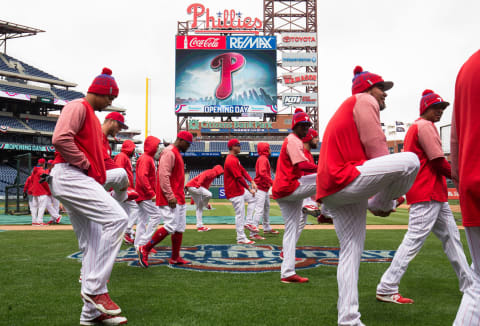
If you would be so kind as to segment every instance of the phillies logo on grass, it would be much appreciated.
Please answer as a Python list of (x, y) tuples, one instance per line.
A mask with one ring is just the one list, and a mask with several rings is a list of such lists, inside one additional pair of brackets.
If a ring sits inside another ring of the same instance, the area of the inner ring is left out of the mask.
[[(149, 267), (162, 266), (168, 266), (172, 268), (196, 271), (213, 272), (248, 273), (279, 272), (282, 261), (280, 257), (281, 247), (273, 245), (211, 245), (207, 244), (181, 248), (181, 257), (192, 262), (188, 265), (169, 265), (168, 261), (171, 254), (171, 247), (160, 246), (155, 248), (157, 253), (149, 255)], [(302, 260), (296, 263), (295, 269), (304, 269), (313, 268), (322, 265), (334, 266), (338, 265), (339, 253), (339, 248), (329, 247), (303, 246), (296, 249), (296, 257)], [(395, 252), (394, 250), (365, 250), (360, 261), (373, 263), (384, 262), (391, 262)], [(131, 247), (126, 250), (121, 250), (117, 256), (116, 263), (125, 262), (132, 266), (139, 267), (138, 258), (135, 248)], [(68, 257), (81, 261), (82, 255), (80, 251)]]

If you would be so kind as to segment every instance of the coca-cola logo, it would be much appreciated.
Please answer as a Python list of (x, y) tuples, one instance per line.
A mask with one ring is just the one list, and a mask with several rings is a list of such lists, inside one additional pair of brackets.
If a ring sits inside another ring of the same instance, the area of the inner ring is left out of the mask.
[(196, 48), (196, 47), (207, 48), (218, 48), (219, 44), (220, 38), (216, 37), (210, 37), (206, 39), (200, 39), (196, 37), (195, 37), (191, 39), (189, 43), (189, 47)]

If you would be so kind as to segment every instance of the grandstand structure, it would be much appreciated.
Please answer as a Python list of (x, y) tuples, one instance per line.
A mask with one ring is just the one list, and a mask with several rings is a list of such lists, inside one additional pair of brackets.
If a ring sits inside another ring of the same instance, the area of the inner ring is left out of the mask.
[[(274, 171), (284, 138), (291, 132), (292, 115), (296, 105), (287, 106), (282, 108), (275, 112), (264, 112), (258, 115), (250, 114), (217, 112), (212, 114), (176, 111), (177, 119), (177, 131), (188, 130), (194, 135), (194, 142), (184, 157), (188, 180), (217, 164), (223, 165), (228, 152), (227, 143), (230, 138), (238, 138), (241, 144), (240, 162), (251, 176), (255, 177), (255, 164), (258, 156), (257, 147), (258, 142), (269, 142), (271, 150), (270, 164)], [(216, 36), (261, 35), (265, 37), (276, 36), (278, 41), (284, 33), (295, 33), (307, 36), (316, 35), (317, 29), (316, 0), (295, 1), (263, 0), (264, 6), (262, 27), (246, 28), (232, 28), (220, 29), (216, 26), (211, 26), (213, 19), (221, 25), (231, 24), (225, 13), (233, 13), (235, 20), (242, 21), (244, 14), (233, 10), (224, 9), (208, 17), (197, 17), (193, 20), (179, 21), (177, 25), (177, 49), (190, 49), (186, 41), (201, 35)], [(222, 101), (223, 105), (268, 103), (277, 106), (285, 92), (312, 94), (315, 98), (318, 91), (316, 82), (318, 73), (317, 67), (285, 67), (280, 60), (283, 52), (294, 54), (304, 51), (316, 57), (317, 47), (316, 42), (312, 44), (292, 46), (279, 41), (276, 48), (277, 54), (276, 68), (277, 72), (277, 88), (282, 90), (273, 97), (267, 95), (263, 88), (252, 88), (240, 94), (235, 94), (227, 101)], [(177, 108), (182, 104), (201, 105), (219, 105), (219, 101), (212, 96), (197, 97), (193, 92), (188, 96), (176, 96), (175, 104)], [(315, 79), (315, 83), (286, 85), (278, 73), (287, 73), (295, 77), (301, 73)], [(302, 106), (313, 121), (314, 128), (318, 130), (318, 104)], [(223, 176), (214, 179), (212, 192), (214, 197), (222, 198)], [(314, 158), (318, 160), (319, 148), (313, 151)], [(182, 36), (179, 48), (178, 36)], [(199, 8), (199, 12), (205, 8)], [(211, 13), (216, 12), (210, 9)]]
[[(3, 52), (0, 52), (0, 199), (6, 196), (5, 189), (9, 189), (10, 196), (17, 196), (17, 189), (10, 187), (16, 184), (20, 189), (20, 197), (23, 192), (23, 185), (33, 166), (40, 157), (47, 159), (53, 159), (55, 149), (52, 144), (52, 136), (62, 107), (68, 102), (86, 95), (75, 89), (76, 83), (66, 81), (28, 63), (24, 60), (6, 54), (8, 40), (20, 37), (32, 36), (45, 31), (38, 29), (0, 20), (0, 46), (3, 46)], [(119, 152), (121, 144), (124, 139), (131, 139), (137, 144), (142, 142), (131, 138), (140, 134), (140, 130), (128, 130), (119, 134), (117, 139), (110, 139), (113, 151)], [(106, 111), (118, 111), (125, 115), (125, 109), (110, 106)]]

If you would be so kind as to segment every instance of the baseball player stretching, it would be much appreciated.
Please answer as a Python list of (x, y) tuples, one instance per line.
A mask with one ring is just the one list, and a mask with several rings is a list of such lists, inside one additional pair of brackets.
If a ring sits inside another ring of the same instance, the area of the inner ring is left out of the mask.
[(37, 166), (34, 167), (31, 176), (31, 187), (30, 187), (33, 197), (34, 204), (31, 208), (32, 218), (32, 226), (43, 226), (47, 224), (43, 223), (43, 218), (47, 204), (48, 200), (48, 191), (43, 185), (40, 181), (41, 176), (44, 172), (45, 158), (39, 158)]
[(419, 160), (415, 154), (408, 152), (389, 155), (386, 139), (380, 124), (379, 114), (385, 107), (386, 91), (393, 87), (393, 82), (386, 82), (378, 75), (363, 70), (357, 66), (354, 71), (352, 90), (352, 96), (345, 100), (330, 120), (325, 131), (319, 158), (317, 181), (317, 201), (323, 201), (323, 213), (332, 218), (340, 245), (340, 252), (337, 276), (339, 296), (337, 305), (338, 311), (338, 325), (364, 325), (360, 319), (358, 296), (358, 273), (364, 245), (366, 225), (366, 212), (368, 208), (376, 216), (388, 216), (396, 206), (395, 199), (406, 193), (413, 183), (419, 168)]
[[(160, 212), (155, 203), (156, 199), (155, 178), (156, 170), (154, 161), (154, 157), (158, 149), (161, 142), (157, 137), (152, 136), (148, 136), (144, 143), (144, 152), (138, 159), (136, 163), (136, 181), (135, 188), (138, 194), (137, 203), (139, 207), (139, 210), (136, 229), (136, 235), (134, 244), (137, 249), (140, 246), (144, 245), (148, 242), (155, 231), (157, 226), (161, 221), (161, 217)], [(153, 219), (157, 221), (148, 231), (146, 226), (149, 225), (149, 220)]]
[[(279, 231), (272, 229), (270, 225), (270, 221), (269, 217), (270, 213), (270, 203), (269, 190), (273, 183), (271, 176), (271, 167), (268, 159), (271, 153), (269, 143), (259, 142), (257, 145), (257, 151), (259, 156), (256, 162), (256, 168), (255, 166), (256, 173), (254, 181), (258, 188), (255, 194), (255, 203), (254, 224), (256, 228), (258, 228), (260, 221), (263, 220), (263, 234), (279, 234)], [(266, 240), (255, 232), (250, 232), (250, 240)]]
[(107, 191), (113, 190), (111, 195), (121, 204), (128, 199), (128, 193), (127, 191), (129, 183), (127, 172), (116, 164), (111, 157), (112, 151), (108, 140), (108, 136), (115, 137), (120, 130), (129, 128), (124, 124), (124, 117), (118, 112), (110, 112), (105, 118), (102, 128), (103, 138), (104, 156), (106, 172), (106, 181), (104, 187)]
[(213, 169), (208, 169), (189, 181), (186, 185), (187, 190), (191, 195), (195, 203), (196, 207), (196, 219), (197, 223), (196, 226), (198, 232), (204, 232), (209, 231), (212, 229), (203, 225), (203, 209), (207, 206), (209, 201), (212, 197), (212, 193), (208, 190), (211, 184), (215, 178), (223, 174), (223, 167), (220, 165), (215, 165)]
[(429, 234), (433, 232), (442, 242), (444, 250), (458, 277), (461, 293), (471, 286), (473, 281), (469, 266), (464, 253), (458, 229), (448, 203), (447, 187), (445, 177), (451, 178), (451, 167), (445, 158), (442, 150), (440, 137), (434, 123), (440, 120), (444, 110), (449, 104), (431, 90), (425, 90), (420, 101), (420, 117), (409, 129), (404, 140), (404, 149), (417, 155), (420, 161), (420, 170), (413, 185), (406, 195), (407, 201), (410, 205), (409, 222), (408, 230), (393, 259), (392, 263), (382, 277), (377, 287), (377, 300), (402, 304), (413, 303), (413, 300), (400, 296), (398, 290), (400, 281), (406, 271), (409, 263), (419, 252)]
[[(103, 137), (100, 123), (94, 111), (103, 109), (111, 104), (118, 94), (118, 88), (109, 68), (104, 68), (101, 75), (97, 76), (89, 88), (86, 97), (69, 102), (63, 109), (55, 128), (52, 141), (56, 149), (55, 158), (50, 181), (52, 194), (64, 204), (79, 242), (87, 244), (83, 250), (81, 294), (84, 304), (80, 318), (80, 325), (93, 325), (97, 323), (126, 324), (127, 318), (119, 316), (121, 309), (109, 296), (107, 285), (127, 222), (127, 216), (119, 204), (103, 188), (106, 178), (106, 173), (104, 160)], [(98, 224), (102, 225), (100, 236), (96, 237)]]
[[(255, 208), (255, 194), (257, 187), (255, 183), (241, 164), (237, 156), (241, 150), (240, 142), (236, 139), (231, 139), (227, 144), (229, 151), (224, 164), (224, 186), (226, 198), (230, 200), (235, 211), (235, 218), (237, 238), (236, 239), (238, 244), (254, 244), (255, 242), (247, 239), (244, 229), (245, 228), (254, 233), (258, 233), (258, 229), (254, 224), (253, 219), (253, 215)], [(248, 204), (247, 209), (246, 224), (245, 221), (245, 203)], [(250, 188), (245, 180), (245, 179), (251, 183)]]
[(128, 180), (129, 184), (128, 189), (129, 197), (128, 195), (129, 200), (123, 201), (122, 206), (125, 210), (129, 218), (127, 226), (125, 233), (124, 240), (127, 244), (134, 244), (133, 227), (137, 219), (139, 211), (139, 208), (135, 200), (137, 198), (133, 198), (131, 194), (135, 193), (138, 199), (138, 194), (135, 190), (132, 164), (131, 162), (131, 158), (135, 152), (136, 145), (130, 140), (125, 140), (122, 145), (121, 152), (114, 157), (114, 161), (117, 165), (125, 170), (128, 176)]
[(464, 64), (458, 74), (455, 87), (455, 99), (451, 130), (451, 147), (452, 177), (456, 184), (459, 192), (463, 223), (471, 255), (474, 279), (474, 284), (464, 292), (461, 303), (454, 322), (453, 326), (471, 326), (480, 324), (480, 311), (479, 307), (480, 299), (480, 159), (480, 150), (478, 143), (480, 136), (480, 126), (478, 115), (480, 108), (480, 51), (476, 51)]
[[(309, 128), (312, 124), (307, 114), (300, 109), (296, 109), (292, 119), (292, 133), (287, 136), (284, 141), (281, 150), (277, 163), (276, 174), (272, 190), (273, 198), (277, 200), (285, 222), (285, 229), (283, 239), (283, 261), (281, 267), (281, 282), (286, 283), (303, 283), (308, 282), (308, 278), (301, 277), (295, 273), (295, 251), (296, 243), (301, 232), (301, 225), (303, 218), (302, 208), (304, 199), (315, 194), (315, 173), (317, 166), (308, 161), (304, 153), (303, 144), (301, 139), (307, 135)], [(305, 171), (312, 174), (302, 176)]]
[[(184, 131), (180, 131), (177, 136), (175, 142), (164, 149), (161, 155), (156, 180), (156, 204), (159, 208), (160, 214), (165, 220), (165, 225), (156, 230), (151, 239), (144, 245), (138, 248), (139, 263), (143, 268), (148, 268), (148, 255), (150, 251), (156, 244), (160, 242), (169, 234), (171, 234), (172, 246), (172, 253), (169, 262), (172, 265), (177, 265), (190, 264), (190, 262), (180, 257), (180, 250), (186, 226), (186, 212), (185, 195), (184, 191), (185, 183), (184, 162), (180, 152), (186, 152), (190, 146), (193, 140), (193, 136), (190, 132)], [(159, 224), (160, 220), (151, 217), (149, 224), (149, 230), (153, 224), (155, 227)]]

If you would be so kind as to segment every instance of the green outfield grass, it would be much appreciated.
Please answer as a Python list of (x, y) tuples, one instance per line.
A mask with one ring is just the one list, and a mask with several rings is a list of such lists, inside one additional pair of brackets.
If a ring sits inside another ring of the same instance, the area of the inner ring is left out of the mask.
[[(217, 224), (225, 223), (234, 224), (234, 217), (235, 213), (231, 204), (227, 199), (215, 199), (210, 201), (214, 209), (210, 210), (204, 210), (203, 216), (208, 217), (231, 217), (229, 218), (218, 219)], [(408, 210), (404, 208), (398, 208), (396, 212), (393, 213), (387, 218), (373, 216), (370, 212), (367, 215), (367, 225), (408, 225)], [(0, 201), (0, 224), (31, 224), (31, 217), (25, 216), (1, 215), (3, 211), (3, 207)], [(271, 202), (270, 216), (281, 217), (281, 212), (277, 203), (273, 199)], [(193, 224), (195, 223), (195, 211), (192, 206), (191, 209), (187, 209), (188, 223)], [(461, 225), (461, 213), (453, 213), (458, 225)], [(311, 224), (317, 224), (317, 220), (309, 215), (308, 222)], [(453, 205), (458, 205), (458, 201), (452, 200), (449, 203)], [(49, 220), (49, 216), (46, 212), (44, 220), (45, 222)], [(277, 219), (273, 222), (283, 223), (283, 219)], [(69, 219), (64, 219), (62, 223), (70, 223)], [(189, 204), (189, 200), (187, 200), (187, 204)]]
[[(326, 266), (303, 270), (298, 274), (311, 278), (308, 284), (281, 284), (279, 272), (255, 274), (237, 274), (184, 271), (163, 266), (146, 269), (131, 267), (121, 263), (115, 265), (109, 284), (109, 288), (112, 298), (121, 306), (131, 325), (230, 325), (234, 326), (281, 325), (336, 325), (337, 312), (336, 307), (337, 296), (336, 267)], [(0, 325), (78, 325), (81, 306), (79, 276), (80, 263), (65, 257), (79, 250), (73, 231), (0, 231)], [(359, 288), (361, 320), (367, 325), (435, 325), (452, 325), (461, 298), (455, 274), (443, 252), (440, 242), (434, 236), (430, 236), (421, 252), (410, 265), (400, 287), (402, 294), (416, 300), (414, 305), (399, 305), (382, 303), (375, 301), (375, 288), (382, 274), (389, 267), (387, 263), (361, 263)], [(396, 250), (406, 231), (392, 230), (367, 231), (366, 249)], [(187, 230), (184, 237), (184, 245), (232, 243), (235, 237), (234, 230), (216, 230), (206, 233)], [(334, 230), (305, 230), (298, 245), (329, 246), (339, 246)], [(281, 245), (281, 235), (268, 238), (264, 243)], [(463, 231), (461, 231), (464, 246), (468, 252)], [(162, 245), (171, 245), (168, 239)]]

